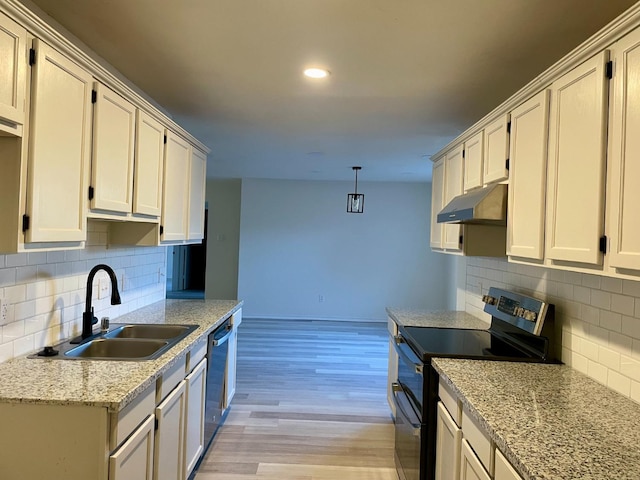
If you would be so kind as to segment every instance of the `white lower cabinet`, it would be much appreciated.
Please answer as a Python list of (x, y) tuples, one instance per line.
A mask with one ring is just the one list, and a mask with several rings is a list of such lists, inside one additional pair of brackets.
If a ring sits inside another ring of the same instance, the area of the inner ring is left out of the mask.
[(389, 338), (388, 376), (387, 381), (387, 400), (393, 416), (395, 419), (396, 415), (396, 411), (393, 393), (393, 383), (397, 382), (398, 370), (398, 362), (399, 358), (395, 348), (395, 336), (398, 335), (398, 325), (390, 318), (388, 318), (387, 323)]
[(184, 470), (184, 445), (186, 410), (186, 383), (183, 379), (178, 385), (155, 409), (156, 424), (155, 443), (153, 462), (153, 480), (181, 480), (185, 479)]
[(150, 415), (143, 423), (109, 458), (109, 480), (152, 480), (153, 464), (154, 434), (154, 415)]
[(185, 379), (186, 387), (187, 414), (186, 419), (185, 452), (185, 479), (190, 475), (204, 450), (204, 414), (206, 394), (206, 359), (203, 359)]
[(491, 480), (491, 478), (485, 469), (466, 439), (462, 439), (461, 456), (461, 465), (460, 480)]
[(495, 471), (494, 480), (522, 480), (522, 478), (498, 449), (495, 449)]
[(223, 406), (223, 411), (228, 408), (235, 394), (236, 388), (236, 375), (237, 353), (237, 344), (238, 338), (237, 336), (238, 328), (242, 321), (242, 309), (240, 309), (233, 314), (231, 323), (232, 331), (229, 341), (228, 352), (224, 386), (225, 390), (225, 402)]
[(442, 402), (438, 402), (437, 411), (436, 455), (435, 476), (436, 480), (458, 480), (460, 477), (460, 459), (461, 453), (462, 431), (458, 426), (447, 410)]

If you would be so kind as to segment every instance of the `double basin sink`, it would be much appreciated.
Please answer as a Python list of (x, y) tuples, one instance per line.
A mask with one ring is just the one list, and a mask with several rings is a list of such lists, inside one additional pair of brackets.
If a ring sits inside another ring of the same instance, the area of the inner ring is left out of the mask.
[(117, 360), (126, 360), (130, 361), (151, 360), (157, 358), (196, 329), (197, 325), (134, 324), (120, 326), (95, 338), (68, 350), (58, 357), (70, 359)]

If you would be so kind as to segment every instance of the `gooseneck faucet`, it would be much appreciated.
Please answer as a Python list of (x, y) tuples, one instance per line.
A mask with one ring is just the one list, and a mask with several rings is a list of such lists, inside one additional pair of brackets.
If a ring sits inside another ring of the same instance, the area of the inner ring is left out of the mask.
[(92, 336), (92, 325), (98, 321), (94, 314), (94, 309), (92, 306), (92, 294), (93, 280), (96, 274), (99, 270), (103, 270), (108, 274), (111, 281), (111, 305), (117, 305), (122, 303), (118, 289), (117, 279), (115, 273), (111, 267), (105, 264), (98, 264), (92, 268), (88, 275), (86, 291), (86, 303), (85, 310), (83, 314), (82, 325), (82, 332), (81, 336), (76, 338), (72, 343), (76, 343), (76, 339), (79, 342)]

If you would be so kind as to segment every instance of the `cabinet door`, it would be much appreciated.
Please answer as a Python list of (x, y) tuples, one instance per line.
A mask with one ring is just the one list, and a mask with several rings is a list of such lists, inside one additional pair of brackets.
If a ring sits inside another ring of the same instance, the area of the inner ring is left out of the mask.
[(47, 45), (37, 39), (32, 42), (37, 55), (33, 66), (28, 174), (27, 211), (32, 224), (26, 232), (25, 242), (82, 241), (86, 240), (86, 217), (91, 131), (91, 102), (92, 78), (90, 74)]
[(93, 138), (93, 148), (91, 182), (94, 190), (90, 208), (130, 214), (132, 210), (132, 199), (134, 160), (135, 118), (136, 108), (129, 102), (108, 88), (96, 82), (94, 87), (96, 94), (96, 101), (94, 105)]
[(184, 446), (184, 441), (186, 413), (186, 381), (181, 381), (175, 389), (156, 407), (155, 412), (157, 427), (155, 435), (155, 441), (153, 463), (153, 480), (185, 480)]
[[(447, 152), (445, 159), (445, 181), (444, 204), (445, 206), (455, 197), (463, 194), (463, 146), (462, 144)], [(452, 250), (461, 250), (460, 238), (461, 232), (461, 225), (457, 224), (444, 224), (444, 234), (443, 247)]]
[(394, 418), (396, 417), (396, 411), (393, 390), (393, 384), (398, 382), (398, 355), (395, 349), (395, 341), (394, 337), (398, 334), (398, 325), (389, 317), (387, 321), (389, 337), (388, 360), (387, 396), (388, 403)]
[(167, 241), (186, 240), (188, 214), (190, 169), (191, 159), (191, 148), (189, 144), (171, 131), (167, 131), (167, 142), (165, 151), (162, 218), (163, 234), (160, 240)]
[(602, 264), (603, 255), (599, 250), (599, 240), (603, 232), (608, 80), (605, 75), (605, 65), (608, 58), (608, 51), (604, 51), (568, 73), (552, 84), (547, 197), (546, 258), (596, 265)]
[(492, 480), (484, 468), (482, 464), (475, 454), (467, 441), (463, 439), (461, 449), (462, 453), (461, 457), (460, 480)]
[[(27, 42), (26, 37), (27, 33), (25, 29), (4, 15), (0, 13), (0, 118), (14, 124), (20, 125), (24, 124), (25, 118), (26, 65)], [(1, 121), (0, 129), (4, 130)]]
[(485, 136), (484, 167), (484, 183), (489, 183), (507, 179), (509, 174), (507, 167), (507, 163), (509, 152), (509, 134), (508, 130), (509, 118), (508, 114), (488, 125), (484, 130)]
[(143, 111), (137, 110), (136, 130), (137, 134), (136, 141), (133, 208), (133, 213), (160, 217), (162, 204), (162, 192), (164, 153), (165, 148), (164, 141), (165, 127)]
[(154, 415), (150, 415), (147, 419), (109, 458), (109, 480), (152, 480), (153, 462), (154, 430)]
[(432, 189), (431, 214), (430, 247), (438, 249), (443, 248), (443, 236), (444, 232), (443, 225), (437, 222), (437, 214), (441, 211), (444, 206), (444, 193), (445, 171), (445, 161), (444, 157), (434, 162), (432, 168)]
[(242, 321), (242, 309), (240, 309), (232, 315), (232, 331), (228, 341), (229, 343), (227, 357), (227, 362), (225, 376), (225, 403), (223, 407), (223, 411), (228, 408), (235, 394), (236, 389), (237, 369), (237, 355), (238, 333), (238, 328)]
[(482, 187), (483, 183), (483, 167), (484, 145), (484, 131), (480, 131), (464, 143), (464, 191)]
[(188, 240), (202, 240), (204, 237), (204, 222), (205, 200), (206, 176), (206, 154), (197, 149), (192, 147), (190, 178), (189, 207), (189, 219)]
[(442, 403), (438, 401), (437, 414), (436, 453), (436, 480), (459, 480), (460, 459), (461, 451), (462, 432)]
[(502, 453), (497, 449), (495, 451), (495, 471), (494, 480), (522, 480), (522, 478), (506, 459)]
[(640, 47), (640, 32), (636, 30), (612, 46), (611, 53), (615, 68), (615, 72), (612, 85), (613, 91), (612, 99), (613, 103), (610, 127), (611, 143), (611, 154), (607, 167), (609, 171), (610, 191), (607, 214), (610, 227), (611, 248), (610, 265), (617, 268), (640, 270), (640, 228), (637, 211), (640, 201), (640, 163), (638, 159), (640, 155), (640, 139), (638, 135), (640, 128)]
[(206, 391), (206, 359), (203, 359), (185, 379), (186, 383), (187, 410), (186, 415), (185, 448), (185, 478), (190, 475), (204, 450), (204, 414)]
[(549, 105), (550, 90), (544, 90), (511, 112), (510, 167), (510, 174), (508, 194), (507, 255), (542, 260), (544, 253), (544, 232), (548, 131)]

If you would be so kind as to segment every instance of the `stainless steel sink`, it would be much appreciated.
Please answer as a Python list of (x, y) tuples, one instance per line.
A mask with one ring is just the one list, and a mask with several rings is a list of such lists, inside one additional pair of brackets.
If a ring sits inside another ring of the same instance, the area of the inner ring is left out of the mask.
[[(68, 342), (59, 346), (61, 354), (50, 358), (68, 359), (138, 361), (156, 359), (192, 332), (197, 329), (198, 325), (143, 324), (126, 324), (119, 325), (113, 330), (72, 348)], [(42, 358), (34, 354), (31, 358)]]
[(99, 338), (76, 347), (63, 354), (68, 357), (86, 359), (125, 360), (125, 359), (136, 360), (144, 360), (157, 357), (169, 343), (167, 340), (138, 339)]
[(150, 339), (157, 339), (164, 340), (173, 339), (177, 337), (183, 337), (197, 328), (194, 324), (190, 326), (184, 325), (130, 324), (119, 327), (105, 334), (103, 338)]

